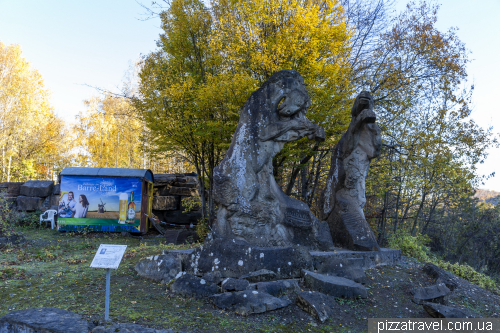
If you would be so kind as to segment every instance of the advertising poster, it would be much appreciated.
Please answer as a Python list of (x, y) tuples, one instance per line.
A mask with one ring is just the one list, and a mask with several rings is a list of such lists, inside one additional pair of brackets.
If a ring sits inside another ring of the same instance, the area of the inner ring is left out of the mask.
[(87, 230), (94, 231), (139, 232), (140, 228), (141, 199), (142, 183), (141, 179), (117, 177), (63, 176), (61, 180), (61, 185), (58, 212), (58, 230), (67, 231)]

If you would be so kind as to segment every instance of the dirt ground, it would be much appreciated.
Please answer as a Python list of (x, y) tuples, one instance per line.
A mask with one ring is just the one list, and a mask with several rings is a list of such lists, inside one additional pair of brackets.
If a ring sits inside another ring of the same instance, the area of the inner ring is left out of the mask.
[[(430, 318), (422, 307), (413, 303), (410, 291), (415, 287), (431, 285), (434, 281), (422, 271), (423, 264), (411, 258), (404, 257), (399, 265), (375, 267), (366, 271), (369, 281), (366, 285), (369, 297), (363, 300), (336, 299), (335, 316), (323, 323), (317, 321), (294, 304), (285, 308), (261, 314), (256, 314), (245, 317), (221, 310), (203, 301), (175, 296), (163, 285), (146, 280), (138, 276), (133, 268), (141, 258), (159, 253), (164, 249), (175, 249), (186, 248), (191, 245), (178, 246), (165, 244), (163, 238), (154, 234), (138, 237), (123, 236), (119, 234), (91, 233), (82, 234), (62, 233), (48, 229), (37, 230), (19, 229), (28, 241), (22, 244), (10, 246), (0, 250), (0, 316), (14, 310), (43, 307), (56, 307), (76, 312), (95, 324), (103, 323), (104, 312), (105, 270), (90, 268), (89, 264), (100, 244), (124, 244), (128, 246), (120, 267), (111, 273), (111, 293), (110, 316), (113, 322), (134, 322), (148, 327), (173, 329), (186, 332), (367, 332), (367, 318)], [(500, 318), (500, 297), (459, 278), (460, 286), (448, 299), (448, 305), (464, 309), (487, 318)], [(289, 298), (295, 302), (295, 295), (289, 294)]]

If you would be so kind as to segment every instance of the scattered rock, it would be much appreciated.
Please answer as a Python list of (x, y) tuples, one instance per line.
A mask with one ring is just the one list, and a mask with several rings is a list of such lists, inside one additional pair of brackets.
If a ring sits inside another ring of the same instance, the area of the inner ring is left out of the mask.
[(201, 278), (193, 276), (193, 275), (181, 272), (178, 278), (174, 281), (170, 287), (171, 291), (177, 294), (182, 296), (186, 296), (198, 298), (205, 297), (218, 293), (218, 288), (215, 284), (208, 282)]
[(435, 318), (481, 318), (478, 316), (476, 316), (463, 310), (461, 310), (451, 307), (435, 303), (423, 302), (423, 307), (427, 312), (431, 316)]
[(41, 207), (44, 199), (38, 197), (22, 196), (18, 196), (16, 200), (17, 208), (18, 211), (31, 211), (40, 210)]
[(276, 273), (273, 271), (265, 269), (264, 269), (259, 270), (254, 272), (251, 272), (248, 274), (243, 275), (239, 278), (244, 279), (245, 279), (252, 283), (259, 282), (263, 282), (276, 280)]
[(306, 286), (316, 291), (318, 291), (334, 297), (353, 298), (359, 297), (363, 298), (367, 298), (367, 292), (364, 286), (351, 280), (345, 278), (333, 276), (329, 276), (312, 272), (303, 269), (304, 278)]
[(313, 291), (302, 291), (297, 294), (296, 303), (301, 309), (310, 314), (317, 319), (322, 322), (323, 322), (327, 319), (334, 314), (333, 307), (334, 309), (335, 302), (334, 298), (319, 292)]
[(55, 182), (51, 181), (30, 180), (20, 186), (20, 195), (28, 197), (42, 197), (44, 198), (51, 195)]
[(424, 267), (423, 266), (423, 271), (429, 275), (430, 276), (436, 279), (436, 283), (444, 283), (450, 290), (451, 291), (455, 290), (458, 286), (459, 285), (456, 277), (452, 274), (446, 271), (431, 263), (426, 263)]
[(271, 270), (276, 272), (276, 277), (282, 279), (301, 277), (301, 269), (312, 269), (312, 260), (311, 256), (306, 248), (298, 246), (290, 247), (275, 247), (263, 248), (250, 245), (243, 241), (233, 239), (217, 238), (210, 241), (206, 241), (204, 245), (196, 250), (191, 256), (189, 265), (184, 269), (188, 272), (200, 276), (208, 272), (216, 271), (220, 271), (222, 277), (227, 277), (238, 278), (243, 275), (263, 269)]
[(190, 258), (196, 249), (194, 248), (190, 248), (192, 249), (178, 250), (164, 250), (163, 249), (162, 254), (166, 255), (170, 255), (172, 256), (180, 259), (182, 264), (182, 270), (185, 271), (188, 266), (190, 262)]
[(117, 332), (124, 333), (174, 333), (176, 332), (170, 329), (164, 330), (160, 330), (149, 328), (145, 328), (137, 324), (127, 323), (123, 323), (119, 324), (115, 324), (99, 326), (95, 327), (90, 333), (113, 333)]
[(88, 333), (91, 328), (86, 320), (83, 320), (80, 315), (74, 313), (69, 311), (56, 308), (37, 308), (10, 312), (2, 317), (0, 317), (0, 332), (17, 332), (21, 333), (25, 332), (56, 333)]
[(222, 309), (233, 311), (238, 314), (245, 316), (254, 313), (261, 313), (281, 308), (291, 304), (290, 300), (283, 298), (277, 298), (266, 293), (253, 290), (245, 290), (247, 291), (231, 292), (233, 293), (228, 292), (211, 296), (210, 299), (214, 305)]
[(244, 279), (243, 279), (226, 278), (226, 279), (222, 281), (221, 286), (223, 292), (230, 291), (241, 291), (246, 289), (249, 285), (249, 281)]
[(253, 284), (248, 288), (259, 290), (257, 291), (265, 292), (271, 295), (276, 297), (291, 293), (300, 291), (300, 288), (298, 284), (298, 280), (292, 279), (288, 279), (286, 280), (282, 280), (265, 282), (261, 282)]
[(436, 303), (445, 304), (445, 299), (443, 298), (451, 292), (444, 283), (440, 283), (427, 287), (422, 287), (414, 289), (412, 292), (414, 294), (413, 301), (414, 302), (421, 305), (425, 302), (429, 302)]
[(179, 202), (179, 198), (174, 196), (154, 196), (153, 199), (152, 209), (157, 210), (177, 210), (178, 208)]
[(167, 283), (172, 280), (182, 271), (182, 267), (181, 260), (177, 257), (169, 255), (158, 255), (150, 257), (141, 260), (135, 267), (135, 269), (140, 276), (156, 281), (160, 281), (162, 283)]
[(318, 270), (318, 273), (346, 278), (362, 284), (366, 283), (367, 279), (363, 269), (362, 270), (363, 263), (363, 259), (334, 259), (332, 258), (324, 262)]

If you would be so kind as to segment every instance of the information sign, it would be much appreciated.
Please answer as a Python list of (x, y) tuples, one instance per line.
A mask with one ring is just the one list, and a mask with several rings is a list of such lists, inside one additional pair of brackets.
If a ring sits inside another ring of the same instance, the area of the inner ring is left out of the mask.
[(119, 245), (101, 244), (90, 266), (96, 268), (103, 268), (116, 269), (118, 268), (123, 256), (126, 249), (127, 245)]

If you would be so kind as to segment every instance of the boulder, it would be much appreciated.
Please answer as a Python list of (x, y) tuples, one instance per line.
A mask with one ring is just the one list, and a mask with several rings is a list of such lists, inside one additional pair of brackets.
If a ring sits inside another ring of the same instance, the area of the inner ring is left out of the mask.
[(412, 292), (414, 296), (413, 298), (413, 302), (420, 305), (426, 302), (445, 304), (445, 300), (444, 297), (448, 295), (452, 291), (443, 283), (439, 283), (428, 287), (422, 287), (414, 289)]
[(239, 278), (244, 279), (245, 279), (252, 283), (259, 282), (264, 282), (269, 281), (276, 280), (276, 273), (273, 271), (265, 269), (263, 269), (243, 275)]
[(298, 246), (290, 247), (274, 247), (264, 248), (250, 245), (244, 241), (232, 239), (220, 238), (210, 240), (206, 241), (204, 245), (197, 249), (191, 256), (189, 266), (185, 268), (187, 272), (201, 276), (207, 272), (220, 271), (222, 277), (229, 277), (238, 278), (243, 275), (263, 269), (270, 270), (276, 272), (276, 277), (282, 279), (301, 277), (301, 268), (312, 269), (312, 258), (308, 251), (303, 247)]
[(478, 316), (476, 316), (466, 311), (447, 306), (441, 304), (426, 302), (422, 302), (423, 307), (430, 316), (436, 318), (481, 318)]
[(254, 313), (261, 313), (285, 307), (291, 304), (290, 300), (283, 298), (277, 298), (266, 293), (253, 290), (245, 290), (247, 291), (231, 292), (233, 293), (228, 292), (212, 296), (209, 298), (212, 303), (219, 308), (226, 310), (229, 310), (241, 315), (248, 315)]
[(155, 186), (153, 189), (153, 196), (169, 196), (170, 194), (170, 190), (171, 186)]
[(95, 327), (90, 333), (113, 333), (117, 332), (124, 333), (176, 333), (171, 329), (163, 330), (159, 330), (150, 328), (146, 328), (141, 326), (137, 324), (127, 323), (122, 323), (118, 324), (112, 324), (100, 326)]
[[(188, 182), (186, 181), (182, 182), (176, 181), (173, 185), (173, 187), (185, 187), (195, 189), (197, 189), (198, 185), (198, 183), (196, 182)], [(183, 180), (185, 180), (184, 178)]]
[(430, 276), (436, 279), (436, 283), (444, 283), (447, 287), (451, 291), (455, 290), (458, 286), (458, 279), (452, 274), (446, 271), (431, 263), (426, 263), (424, 267), (423, 266), (423, 271), (429, 275)]
[(187, 196), (194, 196), (198, 195), (198, 191), (196, 188), (182, 187), (172, 187), (169, 189), (169, 193), (172, 195)]
[(179, 277), (174, 281), (170, 287), (171, 291), (181, 296), (185, 296), (198, 298), (207, 297), (214, 294), (218, 293), (218, 287), (214, 284), (207, 281), (201, 278), (182, 272), (178, 274)]
[(140, 276), (156, 281), (158, 281), (165, 284), (174, 279), (182, 270), (182, 264), (180, 258), (169, 255), (156, 255), (141, 260), (135, 267), (135, 269)]
[(169, 223), (176, 224), (180, 224), (187, 225), (192, 224), (196, 225), (201, 217), (201, 212), (193, 211), (195, 212), (184, 213), (180, 210), (169, 210), (165, 211), (157, 210), (153, 210), (153, 214), (157, 216), (160, 220)]
[(227, 278), (222, 281), (221, 286), (223, 292), (232, 291), (241, 291), (246, 289), (249, 285), (249, 281), (244, 279)]
[(153, 199), (153, 204), (152, 209), (157, 210), (177, 210), (179, 205), (179, 197), (173, 196), (154, 196)]
[(175, 175), (167, 174), (155, 174), (154, 177), (154, 187), (164, 186), (166, 185), (170, 185), (176, 182), (176, 177)]
[(2, 317), (0, 317), (0, 332), (4, 333), (11, 332), (27, 333), (31, 332), (48, 333), (88, 333), (91, 329), (88, 322), (79, 315), (69, 311), (56, 308), (36, 308), (10, 312)]
[(40, 210), (42, 206), (44, 199), (38, 197), (18, 196), (16, 200), (16, 206), (18, 211), (33, 211)]
[(180, 259), (182, 264), (182, 269), (184, 272), (189, 265), (191, 256), (195, 251), (195, 247), (190, 249), (178, 250), (163, 250), (162, 253), (164, 255), (169, 255)]
[(16, 197), (20, 195), (20, 191), (21, 185), (25, 184), (22, 182), (2, 182), (4, 183), (0, 183), (0, 190), (5, 191), (6, 191), (7, 198), (8, 197)]
[(249, 286), (249, 289), (252, 289), (267, 293), (273, 296), (279, 297), (287, 294), (294, 293), (300, 291), (300, 288), (298, 284), (298, 280), (294, 279), (289, 279), (285, 280), (281, 280), (265, 282), (261, 282), (255, 283)]
[(363, 285), (342, 277), (330, 276), (325, 275), (303, 270), (303, 273), (306, 286), (316, 291), (318, 291), (334, 297), (351, 298), (355, 298), (359, 297), (364, 298), (368, 297), (366, 289)]
[(215, 272), (210, 272), (203, 275), (202, 278), (208, 282), (213, 283), (218, 285), (222, 279), (219, 271), (213, 271)]
[(333, 297), (324, 294), (320, 292), (312, 291), (302, 291), (297, 293), (296, 303), (301, 309), (310, 314), (319, 321), (323, 322), (335, 314), (333, 310), (335, 306), (335, 301)]
[(44, 198), (51, 195), (54, 185), (54, 181), (48, 181), (30, 180), (23, 184), (20, 188), (20, 195), (31, 197), (42, 197)]
[(55, 184), (57, 185), (54, 185), (53, 189), (52, 194), (58, 196), (60, 195), (60, 184)]
[(342, 277), (352, 280), (358, 283), (362, 283), (363, 284), (367, 282), (367, 279), (363, 269), (363, 259), (330, 259), (323, 262), (323, 263), (318, 270), (318, 273), (322, 273), (328, 275)]

